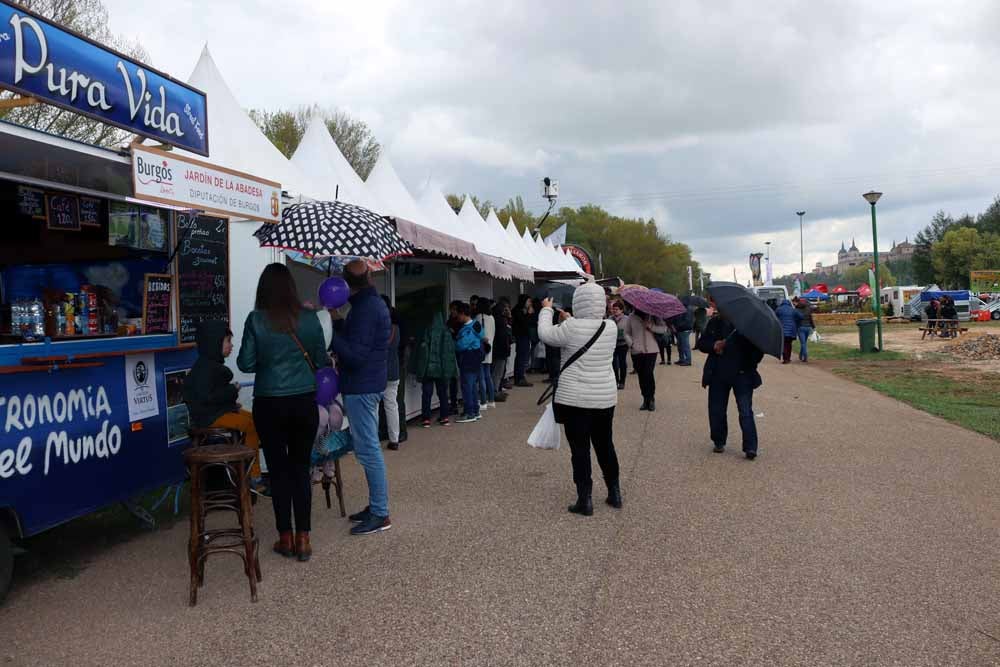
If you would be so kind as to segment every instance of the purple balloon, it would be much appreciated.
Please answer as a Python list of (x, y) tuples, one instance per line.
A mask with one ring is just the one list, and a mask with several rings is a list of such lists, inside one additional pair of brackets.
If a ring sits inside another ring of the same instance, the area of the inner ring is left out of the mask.
[(328, 423), (327, 425), (330, 432), (337, 432), (342, 431), (344, 416), (342, 407), (338, 401), (334, 401), (329, 407), (328, 412)]
[(318, 297), (320, 302), (325, 308), (336, 309), (341, 307), (347, 303), (350, 295), (350, 288), (342, 277), (330, 277), (323, 282), (320, 287), (318, 293)]
[(316, 380), (317, 386), (316, 401), (318, 405), (327, 406), (335, 399), (339, 392), (339, 377), (337, 373), (333, 368), (326, 367), (319, 369), (316, 373)]

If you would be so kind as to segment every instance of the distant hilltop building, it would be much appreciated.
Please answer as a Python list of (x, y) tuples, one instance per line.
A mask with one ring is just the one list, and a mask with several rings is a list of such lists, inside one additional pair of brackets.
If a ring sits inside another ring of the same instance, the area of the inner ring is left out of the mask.
[[(848, 268), (861, 265), (868, 266), (872, 264), (874, 259), (874, 252), (860, 252), (852, 238), (852, 245), (846, 249), (843, 242), (837, 254), (837, 263), (829, 266), (824, 266), (821, 262), (817, 262), (812, 273), (819, 275), (835, 275), (844, 273)], [(915, 247), (907, 238), (903, 242), (897, 244), (894, 239), (890, 252), (879, 252), (879, 262), (894, 262), (911, 258), (914, 253)]]

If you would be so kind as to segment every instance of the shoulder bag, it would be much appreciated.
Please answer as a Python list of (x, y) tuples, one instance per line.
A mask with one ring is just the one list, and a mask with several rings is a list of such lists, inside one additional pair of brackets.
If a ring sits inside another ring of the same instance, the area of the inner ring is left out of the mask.
[(607, 320), (603, 320), (594, 335), (589, 339), (587, 343), (576, 351), (562, 366), (557, 374), (538, 400), (536, 405), (541, 405), (553, 397), (558, 385), (559, 375), (575, 362), (592, 347), (601, 336), (607, 325)]

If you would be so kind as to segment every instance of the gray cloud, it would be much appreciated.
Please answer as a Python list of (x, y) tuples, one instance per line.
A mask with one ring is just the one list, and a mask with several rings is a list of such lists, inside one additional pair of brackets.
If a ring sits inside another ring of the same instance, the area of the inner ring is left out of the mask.
[(864, 237), (869, 211), (859, 195), (871, 187), (884, 190), (882, 243), (916, 232), (937, 209), (981, 211), (997, 192), (1000, 92), (997, 33), (1000, 26), (1000, 6), (987, 0), (943, 4), (926, 0), (890, 2), (696, 2), (425, 2), (331, 3), (320, 0), (288, 0), (278, 8), (262, 2), (172, 3), (168, 6), (109, 0), (114, 30), (141, 38), (158, 66), (183, 78), (191, 68), (203, 41), (208, 41), (228, 82), (245, 105), (271, 107), (318, 103), (340, 106), (368, 121), (389, 149), (406, 183), (414, 189), (430, 176), (451, 190), (475, 192), (498, 201), (519, 194), (540, 209), (537, 181), (544, 174), (560, 178), (564, 202), (596, 202), (617, 213), (656, 218), (665, 232), (692, 245), (699, 259), (716, 272), (732, 264), (745, 265), (745, 254), (769, 238), (775, 242), (771, 253), (792, 268), (798, 264), (797, 208), (809, 211), (807, 233), (836, 251), (841, 238)]

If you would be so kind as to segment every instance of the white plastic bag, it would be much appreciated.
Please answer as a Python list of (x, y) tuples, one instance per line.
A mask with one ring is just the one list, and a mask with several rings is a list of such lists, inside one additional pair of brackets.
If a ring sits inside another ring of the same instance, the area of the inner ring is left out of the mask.
[(821, 337), (818, 331), (814, 329), (810, 337), (810, 341), (815, 343), (820, 341)]
[(546, 406), (545, 411), (529, 436), (528, 440), (528, 444), (533, 447), (540, 449), (556, 450), (560, 448), (561, 442), (561, 429), (559, 424), (555, 420), (553, 406), (551, 402)]

